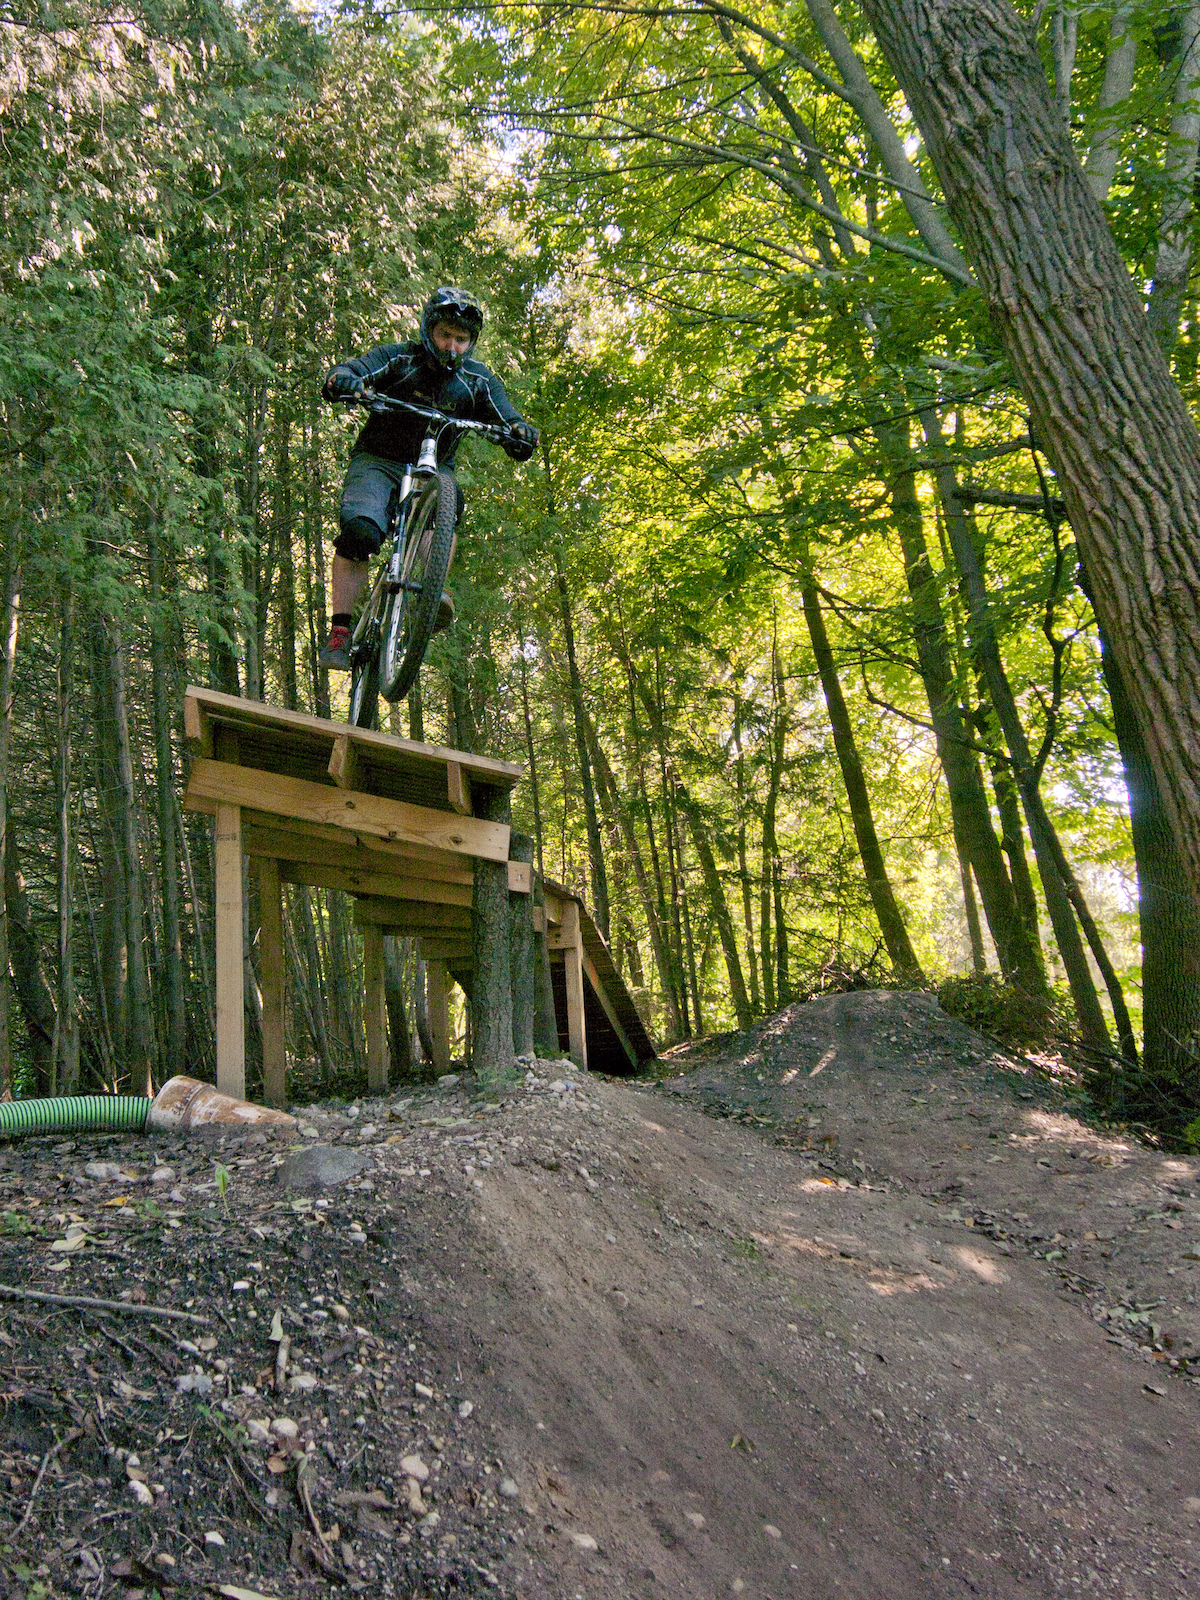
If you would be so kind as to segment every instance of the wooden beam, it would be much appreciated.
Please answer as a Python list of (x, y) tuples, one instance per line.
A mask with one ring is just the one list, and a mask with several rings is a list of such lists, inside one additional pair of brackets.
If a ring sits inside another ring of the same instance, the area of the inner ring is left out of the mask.
[(198, 757), (213, 758), (213, 733), (211, 720), (205, 710), (191, 695), (185, 697), (184, 706), (184, 728), (186, 741), (192, 754)]
[(340, 790), (306, 780), (244, 768), (229, 762), (199, 759), (194, 762), (187, 794), (241, 807), (268, 807), (275, 814), (393, 840), (430, 845), (466, 856), (507, 865), (510, 829), (506, 824), (452, 814), (355, 791)]
[(533, 871), (532, 864), (510, 859), (508, 866), (508, 889), (510, 894), (519, 894), (528, 895), (532, 894), (532, 877)]
[(472, 913), (470, 908), (440, 905), (417, 900), (392, 899), (363, 896), (355, 900), (355, 919), (361, 924), (369, 922), (394, 928), (407, 928), (414, 933), (426, 930), (466, 930), (471, 927)]
[(395, 876), (372, 871), (323, 866), (309, 862), (301, 863), (285, 862), (281, 870), (285, 881), (341, 890), (356, 895), (432, 905), (457, 906), (469, 911), (473, 892), (470, 884), (451, 884), (433, 880), (425, 881), (416, 876)]
[(328, 765), (328, 772), (336, 786), (343, 789), (354, 790), (357, 786), (356, 782), (358, 765), (355, 749), (347, 734), (335, 737)]
[(262, 985), (262, 1063), (264, 1098), (267, 1105), (279, 1107), (286, 1106), (285, 985), (285, 964), (279, 863), (269, 858), (262, 858), (258, 864), (260, 918), (259, 929), (259, 955)]
[[(509, 863), (508, 920), (513, 1051), (518, 1055), (533, 1055), (535, 1048), (536, 959), (532, 899), (529, 892), (513, 892), (511, 882), (513, 866), (532, 863), (535, 845), (533, 837), (514, 832), (509, 843), (513, 858)], [(532, 865), (528, 866), (528, 874), (532, 888)]]
[(535, 934), (545, 934), (547, 930), (546, 925), (546, 915), (544, 907), (535, 905), (533, 908), (533, 927)]
[(384, 1094), (388, 1085), (387, 1028), (383, 947), (383, 933), (378, 927), (367, 924), (363, 928), (365, 1004), (364, 1014), (367, 1049), (368, 1089), (371, 1094)]
[(235, 804), (220, 804), (217, 813), (215, 843), (215, 916), (216, 1052), (217, 1086), (221, 1092), (237, 1099), (245, 1099), (244, 971), (243, 966), (243, 888), (240, 808)]
[(576, 1065), (587, 1070), (587, 1051), (582, 959), (583, 953), (579, 922), (579, 907), (574, 901), (565, 901), (563, 905), (562, 937), (570, 942), (562, 944), (565, 967), (569, 1054)]
[(419, 947), (421, 958), (427, 961), (433, 960), (450, 961), (470, 967), (473, 957), (472, 946), (469, 939), (456, 939), (444, 934), (418, 934)]
[(428, 1028), (433, 1049), (433, 1062), (438, 1074), (449, 1072), (450, 1060), (449, 1007), (449, 992), (450, 978), (444, 961), (429, 960), (426, 967), (426, 999)]
[(446, 764), (447, 787), (447, 796), (450, 809), (457, 814), (467, 816), (473, 814), (470, 780), (459, 760), (450, 760)]
[(243, 846), (246, 853), (254, 856), (269, 855), (281, 860), (310, 863), (399, 876), (415, 875), (421, 879), (469, 886), (474, 882), (469, 858), (451, 852), (348, 833), (345, 829), (301, 822), (243, 810)]
[(444, 767), (447, 761), (459, 761), (466, 775), (499, 787), (513, 787), (523, 775), (519, 765), (442, 747), (430, 746), (386, 733), (348, 727), (315, 716), (256, 701), (252, 701), (191, 684), (185, 689), (185, 715), (189, 699), (214, 722), (231, 728), (306, 736), (310, 747), (314, 739), (326, 739), (345, 735), (368, 755), (373, 764), (411, 769)]
[(581, 954), (583, 970), (597, 999), (616, 1035), (632, 1067), (636, 1069), (639, 1064), (637, 1055), (629, 1039), (587, 954), (586, 949), (581, 949)]

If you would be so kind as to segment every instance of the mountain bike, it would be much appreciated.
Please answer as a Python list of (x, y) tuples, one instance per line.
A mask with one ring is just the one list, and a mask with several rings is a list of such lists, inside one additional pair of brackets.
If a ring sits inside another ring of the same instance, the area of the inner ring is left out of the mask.
[(346, 403), (362, 405), (377, 412), (402, 411), (422, 417), (429, 424), (416, 463), (406, 467), (389, 505), (389, 523), (381, 549), (382, 559), (369, 596), (354, 627), (348, 649), (351, 664), (350, 723), (367, 729), (375, 726), (380, 692), (390, 704), (403, 698), (415, 682), (436, 627), (439, 605), (450, 565), (457, 518), (458, 492), (453, 473), (437, 465), (437, 441), (446, 427), (480, 435), (498, 444), (509, 436), (503, 426), (450, 417), (436, 410), (365, 390), (361, 397), (347, 397)]

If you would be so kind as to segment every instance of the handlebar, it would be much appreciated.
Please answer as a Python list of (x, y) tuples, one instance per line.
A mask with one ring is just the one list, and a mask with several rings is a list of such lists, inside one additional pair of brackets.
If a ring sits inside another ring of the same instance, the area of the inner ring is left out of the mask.
[(404, 411), (429, 421), (480, 435), (496, 443), (502, 443), (511, 437), (503, 425), (484, 423), (462, 418), (451, 417), (433, 408), (421, 406), (364, 388), (361, 395), (336, 396), (336, 403), (361, 406), (377, 414), (382, 414), (391, 411)]

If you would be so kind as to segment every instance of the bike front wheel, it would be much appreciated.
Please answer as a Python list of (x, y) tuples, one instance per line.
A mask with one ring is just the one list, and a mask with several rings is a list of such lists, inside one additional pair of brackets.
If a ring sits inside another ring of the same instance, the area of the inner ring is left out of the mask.
[(414, 684), (435, 629), (439, 605), (451, 560), (457, 513), (457, 485), (451, 472), (438, 471), (421, 495), (410, 520), (399, 591), (388, 597), (383, 616), (379, 666), (379, 688), (390, 703), (400, 700)]

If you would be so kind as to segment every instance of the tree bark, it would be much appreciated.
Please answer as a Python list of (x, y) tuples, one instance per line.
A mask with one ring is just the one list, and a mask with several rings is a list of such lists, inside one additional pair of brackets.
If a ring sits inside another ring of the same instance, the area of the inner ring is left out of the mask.
[[(533, 1055), (535, 1047), (536, 974), (532, 894), (510, 893), (508, 899), (510, 977), (513, 1052), (516, 1056)], [(513, 833), (510, 840), (510, 860), (527, 863), (532, 870), (535, 848), (534, 840), (528, 835)]]
[(57, 811), (58, 877), (58, 974), (55, 1045), (57, 1087), (60, 1093), (71, 1094), (77, 1092), (80, 1060), (80, 1035), (77, 1007), (74, 958), (75, 866), (75, 844), (71, 813), (75, 655), (74, 601), (69, 583), (60, 587), (60, 631), (57, 669), (56, 720), (57, 745), (55, 766)]
[(40, 944), (33, 927), (25, 881), (20, 868), (17, 843), (10, 814), (7, 821), (4, 892), (8, 930), (10, 963), (13, 983), (26, 1023), (37, 1092), (43, 1096), (57, 1094), (55, 1050), (56, 1012), (53, 991), (45, 975)]
[(170, 678), (167, 657), (163, 588), (163, 567), (159, 528), (153, 514), (148, 523), (148, 573), (152, 608), (151, 637), (152, 718), (154, 730), (156, 795), (160, 856), (162, 919), (162, 949), (165, 957), (166, 1025), (164, 1064), (168, 1076), (181, 1069), (186, 1059), (186, 1016), (178, 886), (178, 861), (174, 809), (174, 770), (171, 731)]
[(1119, 151), (1119, 124), (1114, 113), (1132, 91), (1138, 42), (1131, 26), (1133, 4), (1118, 5), (1112, 18), (1105, 72), (1097, 104), (1097, 124), (1084, 165), (1087, 180), (1096, 199), (1101, 202), (1107, 199), (1115, 174)]
[[(6, 862), (9, 843), (8, 823), (9, 756), (12, 701), (19, 619), (21, 578), (15, 531), (10, 529), (4, 544), (3, 580), (3, 609), (0, 615), (0, 883), (6, 882)], [(10, 944), (6, 895), (0, 895), (0, 1098), (12, 1097), (12, 1060), (9, 1001)]]
[(595, 923), (607, 943), (610, 937), (610, 923), (608, 886), (590, 762), (584, 729), (586, 713), (577, 662), (573, 622), (565, 571), (560, 552), (554, 548), (554, 563), (561, 619), (567, 656), (573, 721), (589, 850)]
[(1195, 1), (1180, 12), (1180, 44), (1168, 67), (1174, 76), (1174, 106), (1164, 164), (1167, 183), (1159, 224), (1154, 276), (1147, 309), (1147, 324), (1165, 353), (1169, 355), (1175, 344), (1192, 261), (1192, 231), (1189, 225), (1193, 204), (1193, 190), (1200, 133), (1200, 4)]
[[(471, 1056), (473, 1069), (481, 1083), (497, 1086), (513, 1077), (513, 1048), (508, 881), (507, 864), (474, 859), (474, 896), (472, 914), (472, 935), (474, 978), (469, 999), (472, 1028)], [(511, 814), (509, 791), (479, 784), (475, 790), (475, 815), (485, 821), (509, 823)]]
[(1055, 469), (1085, 564), (1096, 586), (1098, 619), (1118, 661), (1195, 893), (1200, 898), (1200, 565), (1194, 533), (1200, 522), (1200, 436), (1147, 323), (1141, 302), (1052, 102), (1029, 26), (1005, 0), (862, 0), (863, 7), (920, 127), (984, 297), (1030, 407), (1034, 429)]

